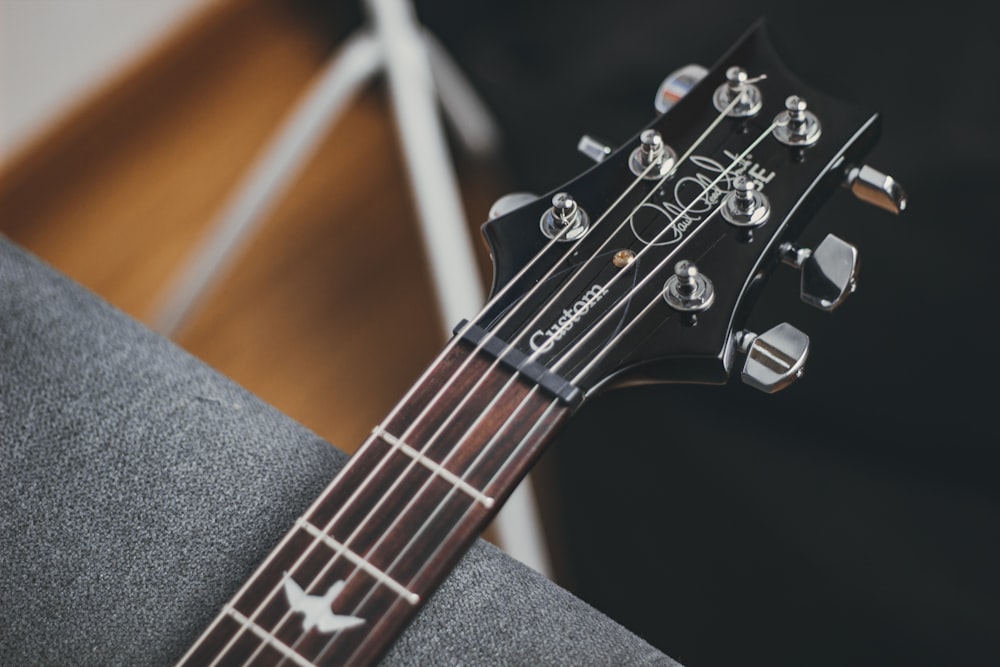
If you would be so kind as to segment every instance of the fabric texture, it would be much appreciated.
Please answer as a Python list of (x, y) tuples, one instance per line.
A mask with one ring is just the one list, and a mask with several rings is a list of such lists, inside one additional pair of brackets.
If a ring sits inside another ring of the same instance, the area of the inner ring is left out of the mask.
[[(345, 454), (267, 404), (5, 239), (0, 238), (0, 663), (7, 665), (161, 665), (174, 663), (346, 460)], [(387, 665), (416, 665), (670, 665), (677, 664), (631, 632), (482, 539), (469, 552), (384, 659)]]

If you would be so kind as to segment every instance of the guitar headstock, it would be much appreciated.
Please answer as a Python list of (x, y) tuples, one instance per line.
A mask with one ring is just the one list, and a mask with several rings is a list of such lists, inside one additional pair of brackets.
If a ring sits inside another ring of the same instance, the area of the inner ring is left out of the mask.
[(905, 195), (895, 181), (862, 163), (878, 136), (880, 116), (803, 85), (779, 60), (760, 21), (709, 70), (689, 66), (667, 78), (655, 98), (659, 115), (622, 147), (612, 151), (585, 137), (579, 148), (598, 162), (592, 168), (545, 196), (513, 195), (497, 203), (483, 229), (496, 265), (491, 300), (476, 321), (460, 325), (457, 333), (514, 368), (528, 374), (570, 403), (601, 387), (640, 382), (724, 383), (741, 358), (743, 380), (768, 393), (783, 388), (800, 374), (808, 352), (808, 336), (786, 323), (758, 335), (743, 329), (755, 297), (774, 268), (783, 262), (802, 270), (802, 299), (824, 310), (834, 310), (854, 289), (858, 266), (858, 250), (832, 234), (814, 248), (798, 247), (796, 236), (834, 191), (847, 186), (861, 199), (899, 213), (906, 205)]

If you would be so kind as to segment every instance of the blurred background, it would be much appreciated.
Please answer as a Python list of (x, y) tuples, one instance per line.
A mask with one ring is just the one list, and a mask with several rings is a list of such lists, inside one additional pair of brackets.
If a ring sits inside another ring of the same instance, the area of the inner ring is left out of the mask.
[[(652, 119), (654, 91), (667, 73), (692, 61), (709, 67), (757, 17), (766, 17), (784, 63), (812, 87), (883, 113), (883, 133), (868, 163), (896, 177), (910, 192), (910, 209), (897, 218), (838, 192), (800, 239), (808, 245), (831, 231), (860, 247), (862, 264), (858, 291), (832, 316), (800, 303), (797, 274), (777, 270), (747, 324), (758, 332), (786, 320), (811, 335), (812, 349), (807, 375), (782, 393), (767, 397), (735, 381), (724, 387), (641, 387), (600, 395), (577, 414), (532, 474), (554, 579), (690, 667), (733, 664), (996, 665), (1000, 659), (1000, 493), (994, 403), (998, 217), (995, 202), (998, 88), (993, 83), (1000, 50), (991, 25), (969, 2), (930, 12), (872, 1), (825, 11), (786, 1), (600, 2), (416, 0), (416, 14), (458, 62), (499, 124), (503, 143), (491, 160), (453, 153), (470, 232), (476, 235), (493, 199), (508, 191), (550, 192), (591, 164), (574, 149), (582, 133), (621, 144)], [(359, 5), (310, 1), (0, 0), (0, 231), (144, 322), (151, 323), (173, 278), (267, 141), (332, 54), (366, 19)], [(376, 77), (347, 108), (235, 264), (174, 340), (335, 444), (352, 452), (443, 344), (437, 307), (383, 81)], [(491, 270), (484, 245), (473, 249), (484, 286)]]

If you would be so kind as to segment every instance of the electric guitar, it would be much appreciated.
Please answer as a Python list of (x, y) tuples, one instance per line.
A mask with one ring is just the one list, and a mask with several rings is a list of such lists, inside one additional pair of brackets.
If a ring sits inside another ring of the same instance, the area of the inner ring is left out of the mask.
[(616, 151), (585, 138), (580, 147), (597, 161), (593, 167), (546, 196), (510, 195), (497, 202), (483, 228), (495, 265), (491, 297), (480, 313), (456, 326), (453, 339), (181, 659), (183, 665), (362, 665), (377, 661), (492, 518), (558, 430), (595, 391), (642, 382), (724, 383), (737, 371), (747, 383), (766, 392), (781, 390), (801, 374), (809, 349), (809, 337), (786, 322), (759, 334), (742, 328), (753, 301), (773, 268), (784, 262), (800, 269), (803, 300), (832, 311), (855, 289), (858, 250), (832, 234), (815, 248), (799, 247), (793, 238), (828, 197), (845, 185), (862, 199), (898, 213), (907, 201), (897, 182), (861, 162), (878, 137), (879, 116), (806, 87), (779, 62), (759, 22), (710, 69), (688, 67), (665, 80), (656, 98), (658, 116)]

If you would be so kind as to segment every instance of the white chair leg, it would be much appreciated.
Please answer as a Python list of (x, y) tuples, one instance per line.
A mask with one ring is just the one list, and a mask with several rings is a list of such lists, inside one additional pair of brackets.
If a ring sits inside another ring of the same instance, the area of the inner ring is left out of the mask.
[(221, 214), (211, 225), (206, 237), (191, 254), (171, 284), (152, 322), (153, 328), (167, 337), (174, 336), (218, 280), (222, 277), (290, 183), (307, 161), (347, 104), (378, 70), (381, 64), (381, 55), (374, 37), (368, 33), (358, 33), (347, 40), (317, 77), (252, 166), (224, 207)]

